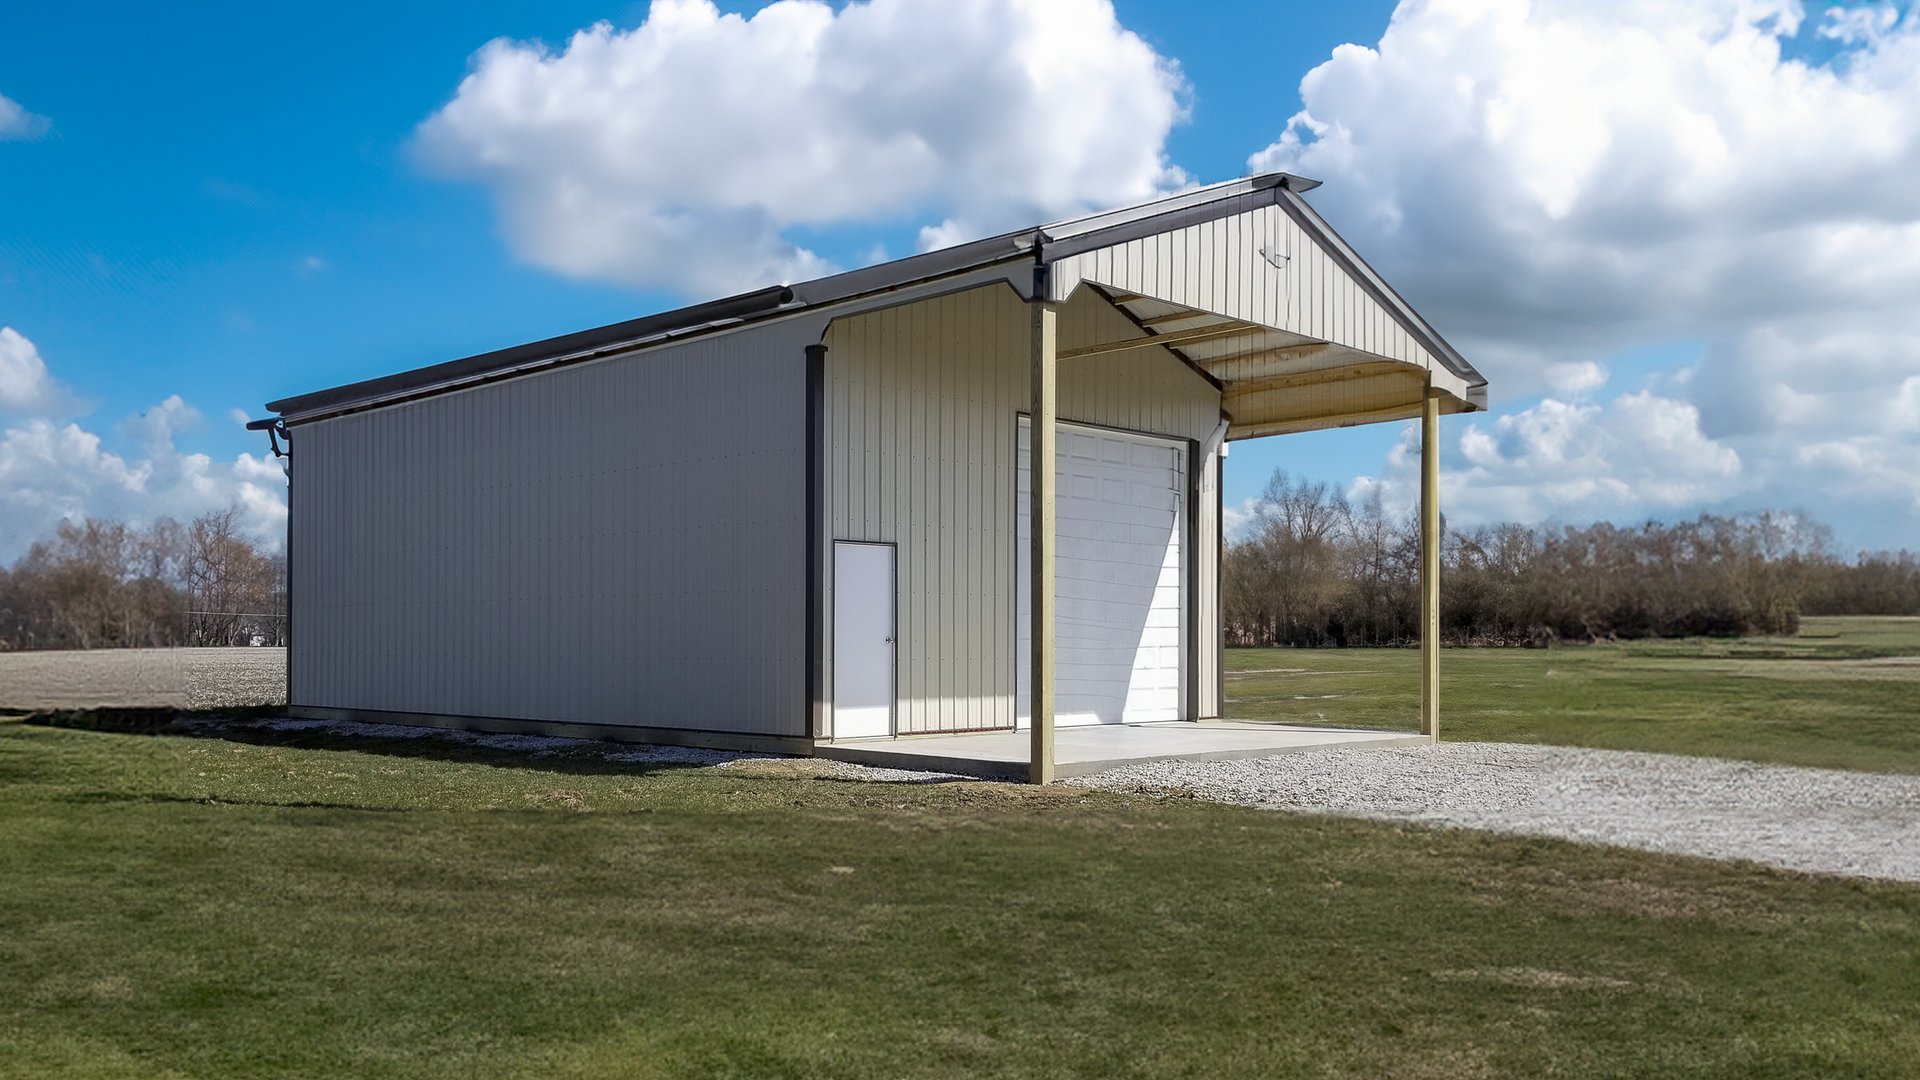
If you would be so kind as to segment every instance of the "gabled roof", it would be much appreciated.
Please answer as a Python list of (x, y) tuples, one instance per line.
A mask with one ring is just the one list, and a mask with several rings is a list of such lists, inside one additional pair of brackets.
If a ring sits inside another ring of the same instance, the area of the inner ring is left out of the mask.
[(1479, 400), (1462, 400), (1465, 409), (1483, 406), (1485, 379), (1394, 291), (1299, 196), (1319, 182), (1285, 173), (1271, 173), (1202, 187), (1138, 205), (1079, 216), (788, 286), (775, 286), (618, 323), (274, 401), (266, 408), (293, 422), (316, 419), (599, 358), (676, 339), (833, 306), (998, 265), (1023, 261), (1049, 263), (1245, 212), (1250, 207), (1278, 205), (1414, 338), (1465, 385), (1480, 389)]

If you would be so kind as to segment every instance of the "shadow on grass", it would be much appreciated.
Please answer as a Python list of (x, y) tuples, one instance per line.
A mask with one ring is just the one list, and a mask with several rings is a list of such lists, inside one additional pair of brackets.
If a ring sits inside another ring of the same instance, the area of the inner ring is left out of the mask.
[[(836, 765), (821, 759), (591, 739), (565, 739), (424, 727), (397, 729), (393, 726), (342, 721), (287, 721), (283, 706), (183, 710), (160, 707), (112, 707), (40, 711), (24, 715), (23, 724), (110, 734), (208, 739), (258, 746), (361, 753), (574, 776), (636, 776), (706, 767), (733, 762), (764, 762), (764, 771), (743, 769), (730, 780), (809, 779), (854, 784), (870, 783), (856, 776), (835, 774)], [(929, 776), (923, 782), (977, 779), (970, 777)]]
[(642, 775), (658, 771), (697, 768), (750, 756), (731, 752), (569, 739), (556, 746), (534, 746), (534, 737), (432, 728), (408, 729), (405, 735), (386, 734), (387, 725), (328, 722), (285, 721), (284, 706), (176, 710), (162, 707), (113, 707), (42, 711), (26, 714), (24, 724), (111, 734), (212, 739), (248, 745), (375, 754), (406, 758), (573, 775)]

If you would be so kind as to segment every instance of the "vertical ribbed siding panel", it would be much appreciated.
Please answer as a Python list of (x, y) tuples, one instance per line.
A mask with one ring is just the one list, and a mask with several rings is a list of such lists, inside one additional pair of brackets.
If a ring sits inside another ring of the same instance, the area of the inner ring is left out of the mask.
[[(1024, 303), (1002, 284), (836, 320), (827, 333), (829, 519), (835, 539), (894, 543), (897, 550), (897, 730), (903, 734), (1013, 727), (1014, 719), (1015, 443), (1018, 417), (1028, 406), (1027, 314)], [(1196, 439), (1212, 433), (1221, 405), (1215, 388), (1162, 349), (1061, 362), (1058, 389), (1061, 419)], [(1107, 304), (1085, 290), (1072, 297), (1061, 317), (1061, 348), (1134, 336), (1138, 328)], [(828, 644), (827, 690), (832, 686), (832, 642)], [(829, 580), (826, 622), (830, 624), (834, 584)]]
[(726, 335), (297, 427), (301, 514), (294, 525), (295, 704), (320, 707), (788, 735), (805, 733), (804, 344), (791, 329), (777, 327)]

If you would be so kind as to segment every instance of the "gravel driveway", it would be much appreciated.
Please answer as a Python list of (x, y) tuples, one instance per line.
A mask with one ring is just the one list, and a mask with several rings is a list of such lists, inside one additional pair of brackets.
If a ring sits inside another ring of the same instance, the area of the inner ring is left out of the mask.
[(1141, 764), (1065, 781), (1084, 786), (1125, 790), (1174, 789), (1202, 798), (1264, 808), (1415, 822), (1604, 843), (1665, 853), (1748, 860), (1789, 869), (1850, 876), (1920, 881), (1920, 777), (1787, 767), (1672, 755), (1491, 743), (1444, 743), (1437, 745), (1299, 753), (1254, 760)]

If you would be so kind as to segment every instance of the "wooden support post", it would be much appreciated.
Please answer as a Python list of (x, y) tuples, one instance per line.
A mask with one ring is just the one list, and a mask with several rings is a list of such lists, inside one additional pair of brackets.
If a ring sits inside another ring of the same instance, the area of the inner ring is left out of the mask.
[(1438, 500), (1439, 411), (1440, 393), (1429, 385), (1425, 392), (1422, 414), (1420, 511), (1421, 531), (1420, 567), (1421, 675), (1420, 732), (1437, 741), (1440, 732), (1439, 715), (1440, 562), (1441, 522)]
[(1046, 267), (1036, 266), (1030, 312), (1031, 401), (1030, 406), (1030, 666), (1030, 701), (1031, 737), (1029, 781), (1046, 785), (1054, 780), (1054, 727), (1056, 495), (1055, 450), (1056, 308), (1048, 302)]

